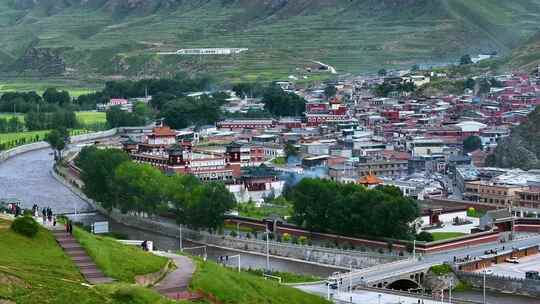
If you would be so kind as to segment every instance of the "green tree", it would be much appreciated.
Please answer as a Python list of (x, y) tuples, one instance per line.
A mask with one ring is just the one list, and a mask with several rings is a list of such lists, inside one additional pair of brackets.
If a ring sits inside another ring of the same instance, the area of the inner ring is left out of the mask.
[(55, 160), (60, 160), (62, 157), (62, 152), (65, 148), (69, 140), (69, 132), (64, 128), (59, 128), (53, 130), (46, 135), (45, 140), (51, 147), (54, 151), (54, 156)]
[(421, 241), (428, 242), (432, 242), (434, 239), (432, 234), (428, 232), (424, 231), (423, 231), (416, 235), (416, 240)]
[(146, 164), (139, 164), (131, 162), (123, 162), (116, 168), (113, 181), (114, 185), (114, 191), (116, 195), (116, 200), (115, 205), (120, 208), (123, 212), (134, 211), (139, 213), (156, 214), (162, 204), (164, 205), (166, 196), (161, 187), (166, 183), (166, 176), (158, 169)]
[(116, 199), (114, 183), (114, 177), (116, 168), (121, 164), (130, 160), (129, 156), (124, 151), (117, 149), (98, 149), (93, 146), (83, 148), (75, 162), (77, 166), (82, 170), (81, 178), (84, 183), (83, 190), (87, 196), (102, 204), (103, 208), (110, 209), (115, 205)]
[(337, 90), (335, 86), (333, 85), (329, 85), (325, 87), (324, 93), (327, 98), (331, 98), (335, 96), (337, 92)]
[(463, 55), (460, 59), (460, 65), (468, 65), (473, 63), (473, 62), (470, 55), (466, 54), (467, 55)]
[(468, 136), (463, 142), (463, 148), (465, 153), (469, 153), (478, 149), (481, 149), (482, 147), (481, 139), (477, 136)]
[(193, 198), (189, 203), (187, 209), (186, 224), (194, 228), (207, 228), (214, 230), (223, 226), (224, 218), (225, 213), (235, 208), (236, 204), (235, 198), (227, 189), (223, 183), (211, 182), (196, 188), (193, 194)]
[(298, 116), (302, 114), (305, 110), (305, 99), (293, 93), (286, 92), (282, 90), (279, 86), (273, 86), (267, 88), (263, 96), (263, 102), (265, 105), (265, 109), (275, 116)]

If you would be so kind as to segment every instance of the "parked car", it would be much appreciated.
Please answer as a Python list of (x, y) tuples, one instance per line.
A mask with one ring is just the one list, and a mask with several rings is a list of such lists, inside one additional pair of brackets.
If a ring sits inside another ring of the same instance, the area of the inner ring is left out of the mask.
[(509, 257), (511, 258), (508, 258), (504, 261), (508, 263), (519, 264), (519, 262), (518, 258), (514, 257)]

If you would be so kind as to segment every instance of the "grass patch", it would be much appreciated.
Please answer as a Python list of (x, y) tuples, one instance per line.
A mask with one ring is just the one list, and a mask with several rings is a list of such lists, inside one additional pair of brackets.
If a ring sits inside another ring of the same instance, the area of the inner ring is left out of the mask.
[(85, 111), (78, 111), (80, 112), (76, 112), (76, 116), (79, 122), (83, 125), (95, 124), (106, 123), (106, 114), (105, 112)]
[[(309, 275), (305, 275), (287, 272), (283, 272), (275, 271), (268, 274), (282, 278), (282, 283), (294, 283), (315, 282), (320, 281), (323, 279), (322, 278), (314, 276)], [(263, 270), (259, 269), (248, 269), (247, 272), (256, 276), (261, 277), (263, 276), (263, 273), (267, 273)]]
[(430, 271), (437, 275), (437, 276), (441, 276), (447, 274), (452, 273), (452, 268), (447, 264), (441, 264), (439, 265), (435, 265), (431, 267), (430, 267), (429, 271)]
[(285, 157), (277, 157), (272, 160), (273, 165), (274, 164), (279, 165), (286, 165), (287, 163), (287, 158)]
[(458, 283), (453, 290), (455, 292), (463, 292), (470, 291), (474, 288), (473, 287), (469, 282), (463, 281), (459, 281)]
[[(48, 130), (42, 130), (38, 131), (15, 132), (7, 133), (0, 133), (0, 150), (4, 149), (6, 150), (17, 146), (45, 140), (45, 135), (51, 131)], [(84, 129), (74, 129), (69, 131), (71, 136), (83, 134), (90, 132)]]
[(433, 240), (436, 241), (444, 240), (459, 237), (466, 235), (466, 233), (454, 232), (431, 232), (432, 237), (433, 235)]
[(78, 227), (74, 227), (74, 235), (101, 270), (107, 275), (123, 282), (133, 282), (136, 275), (146, 274), (159, 271), (167, 262), (166, 258), (157, 256), (143, 251), (139, 248), (134, 246), (126, 246), (109, 237), (95, 236)]
[[(57, 244), (53, 236), (46, 230), (40, 227), (36, 237), (31, 239), (20, 235), (9, 229), (11, 222), (0, 218), (0, 239), (2, 243), (0, 251), (0, 301), (5, 300), (20, 304), (49, 303), (67, 304), (72, 303), (98, 304), (107, 303), (115, 304), (126, 303), (154, 303), (158, 304), (175, 303), (164, 298), (149, 289), (121, 284), (99, 285), (93, 288), (81, 285), (84, 281), (78, 270), (69, 257), (68, 258)], [(126, 289), (135, 294), (134, 301), (125, 302), (123, 296)], [(124, 259), (131, 259), (128, 255)]]
[(252, 274), (245, 272), (239, 273), (231, 269), (225, 268), (213, 262), (203, 262), (197, 258), (197, 270), (189, 287), (194, 290), (203, 290), (217, 297), (219, 301), (225, 303), (260, 304), (258, 303), (275, 304), (287, 304), (291, 303), (300, 304), (316, 304), (331, 303), (318, 296), (305, 293), (297, 289), (281, 285), (276, 282), (263, 279)]
[(262, 219), (271, 215), (277, 215), (283, 218), (290, 216), (292, 213), (292, 206), (288, 205), (282, 206), (266, 206), (258, 207), (253, 203), (247, 203), (243, 204), (239, 204), (238, 209), (239, 215), (242, 216), (260, 219)]

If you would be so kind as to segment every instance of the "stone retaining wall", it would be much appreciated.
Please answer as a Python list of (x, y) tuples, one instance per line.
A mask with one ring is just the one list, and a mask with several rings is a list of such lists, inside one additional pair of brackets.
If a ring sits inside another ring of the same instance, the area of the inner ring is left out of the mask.
[[(490, 275), (486, 276), (486, 289), (498, 292), (516, 294), (534, 297), (540, 297), (540, 280), (520, 279)], [(483, 273), (456, 272), (460, 280), (468, 282), (474, 287), (479, 289), (483, 288)]]

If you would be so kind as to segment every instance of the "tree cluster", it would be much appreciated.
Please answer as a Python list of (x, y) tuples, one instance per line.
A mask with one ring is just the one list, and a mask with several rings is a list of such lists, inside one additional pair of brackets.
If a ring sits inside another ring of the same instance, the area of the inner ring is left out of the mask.
[(8, 119), (4, 118), (0, 118), (0, 133), (18, 132), (23, 130), (24, 128), (24, 124), (19, 118), (14, 116)]
[(383, 83), (379, 85), (376, 86), (373, 91), (374, 94), (379, 97), (388, 97), (388, 95), (392, 92), (400, 92), (398, 93), (407, 92), (413, 92), (416, 90), (416, 86), (411, 82), (405, 82), (407, 83), (403, 83), (395, 85), (388, 83)]
[(142, 97), (148, 92), (149, 95), (153, 96), (159, 93), (164, 93), (176, 96), (181, 96), (188, 92), (201, 91), (207, 89), (211, 83), (210, 78), (205, 76), (195, 77), (189, 77), (184, 74), (177, 74), (174, 78), (150, 79), (145, 79), (137, 81), (111, 81), (106, 83), (102, 93), (106, 96), (120, 98), (127, 98)]
[(306, 102), (305, 99), (293, 93), (283, 91), (280, 86), (272, 85), (265, 90), (262, 100), (265, 105), (265, 109), (275, 116), (300, 116), (305, 110), (305, 106)]
[(27, 129), (31, 131), (38, 130), (45, 130), (59, 128), (76, 128), (78, 124), (77, 118), (74, 112), (70, 110), (61, 109), (57, 109), (52, 112), (41, 112), (31, 111), (26, 113), (25, 118), (25, 124)]
[(174, 213), (177, 222), (196, 229), (203, 228), (216, 229), (222, 226), (225, 212), (234, 208), (236, 203), (234, 197), (222, 183), (202, 183), (192, 175), (165, 174), (156, 168), (149, 165), (143, 165), (131, 162), (127, 154), (117, 149), (98, 149), (94, 147), (84, 147), (76, 161), (77, 166), (83, 171), (81, 177), (84, 183), (84, 192), (90, 197), (99, 202), (107, 209), (117, 208), (125, 212), (134, 212), (154, 215), (162, 213)]
[(293, 221), (297, 224), (310, 230), (324, 232), (331, 232), (345, 235), (360, 236), (383, 237), (402, 239), (409, 239), (413, 237), (415, 232), (412, 223), (419, 215), (419, 208), (417, 202), (410, 198), (404, 197), (398, 188), (389, 186), (380, 186), (370, 191), (362, 186), (354, 184), (343, 184), (327, 180), (307, 178), (303, 180), (286, 192), (287, 199), (293, 203)]
[(208, 124), (212, 124), (219, 120), (222, 115), (221, 107), (225, 102), (224, 96), (214, 95), (203, 95), (198, 98), (186, 97), (182, 97), (169, 101), (162, 107), (161, 116), (165, 119), (165, 123), (171, 127), (177, 129), (184, 128), (193, 125), (198, 126)]
[(146, 104), (142, 103), (135, 103), (133, 107), (133, 111), (131, 112), (124, 111), (118, 106), (111, 107), (106, 113), (106, 117), (107, 123), (110, 127), (114, 128), (118, 127), (137, 126), (145, 125), (149, 123), (153, 117), (153, 114)]

